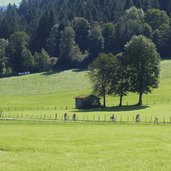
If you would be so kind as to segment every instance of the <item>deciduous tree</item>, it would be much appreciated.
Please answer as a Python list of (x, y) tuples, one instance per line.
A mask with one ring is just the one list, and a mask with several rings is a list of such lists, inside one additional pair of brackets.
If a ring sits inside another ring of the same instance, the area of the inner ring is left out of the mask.
[(130, 83), (131, 85), (130, 90), (139, 94), (139, 100), (138, 105), (142, 105), (142, 100), (143, 94), (146, 94), (151, 93), (152, 89), (157, 88), (157, 86), (158, 88), (160, 67), (159, 68), (160, 61), (160, 57), (154, 44), (150, 39), (144, 38), (146, 37), (139, 35), (141, 36), (135, 36), (131, 39), (129, 43), (126, 44), (125, 49), (125, 54), (126, 58), (125, 59), (128, 65), (129, 65)]

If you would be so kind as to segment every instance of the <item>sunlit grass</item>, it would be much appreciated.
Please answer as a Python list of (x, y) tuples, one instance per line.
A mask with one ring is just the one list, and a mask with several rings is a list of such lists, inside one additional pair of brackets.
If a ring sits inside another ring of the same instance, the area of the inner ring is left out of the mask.
[(86, 123), (60, 123), (56, 122), (52, 123), (40, 122), (22, 122), (0, 121), (0, 155), (1, 157), (0, 170), (9, 171), (33, 171), (46, 170), (50, 171), (63, 170), (98, 170), (96, 171), (105, 170), (137, 170), (142, 171), (146, 170), (153, 171), (158, 171), (162, 170), (167, 171), (171, 170), (170, 156), (171, 150), (171, 138), (170, 134), (171, 130), (171, 126), (131, 125), (115, 125), (107, 123), (108, 124)]

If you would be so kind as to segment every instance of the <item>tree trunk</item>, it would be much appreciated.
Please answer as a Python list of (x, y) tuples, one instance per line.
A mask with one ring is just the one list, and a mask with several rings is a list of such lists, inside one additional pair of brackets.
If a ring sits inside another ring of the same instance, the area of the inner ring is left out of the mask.
[(142, 104), (142, 99), (143, 93), (141, 91), (139, 94), (139, 100), (138, 105), (141, 106)]
[(123, 107), (122, 106), (123, 95), (121, 93), (120, 98), (120, 102), (119, 107)]
[(103, 96), (103, 108), (106, 108), (106, 93), (104, 93)]

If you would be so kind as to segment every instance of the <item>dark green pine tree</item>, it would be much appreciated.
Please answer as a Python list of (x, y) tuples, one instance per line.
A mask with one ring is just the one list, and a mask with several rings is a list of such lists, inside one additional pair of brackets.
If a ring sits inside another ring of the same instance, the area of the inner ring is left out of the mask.
[(42, 48), (46, 48), (47, 40), (49, 37), (51, 29), (54, 26), (55, 22), (54, 13), (51, 9), (51, 11), (48, 11), (46, 10), (39, 21), (38, 27), (36, 31), (35, 36), (32, 42), (32, 46), (31, 46), (33, 51), (41, 51)]

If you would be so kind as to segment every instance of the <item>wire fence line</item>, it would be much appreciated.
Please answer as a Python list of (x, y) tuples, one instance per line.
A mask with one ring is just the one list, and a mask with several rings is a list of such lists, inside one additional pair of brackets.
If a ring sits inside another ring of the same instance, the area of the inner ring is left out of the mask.
[(65, 110), (74, 109), (74, 106), (60, 106), (62, 107), (58, 106), (32, 106), (28, 107), (30, 106), (17, 107), (11, 106), (13, 107), (0, 107), (0, 111), (42, 111), (46, 110), (44, 111), (51, 110), (55, 111), (58, 110)]
[(66, 115), (65, 113), (64, 115), (60, 114), (60, 115), (56, 113), (57, 114), (52, 114), (48, 115), (44, 114), (36, 114), (32, 115), (28, 114), (23, 114), (1, 113), (0, 116), (0, 120), (28, 120), (55, 121), (62, 121), (83, 122), (109, 122), (126, 124), (128, 123), (133, 124), (133, 123), (152, 124), (171, 124), (171, 117), (164, 117), (160, 118), (155, 116), (148, 117), (144, 116), (145, 117), (140, 117), (138, 121), (135, 114), (135, 116), (125, 116), (127, 117), (119, 116), (115, 115), (115, 118), (112, 118), (112, 116), (106, 115), (94, 115), (92, 116), (88, 115), (84, 115), (68, 114)]
[[(70, 110), (75, 109), (75, 106), (73, 105), (69, 105), (65, 106), (24, 106), (20, 107), (14, 106), (4, 106), (0, 107), (0, 111), (7, 111), (5, 112), (10, 111), (44, 111), (48, 110), (50, 111), (54, 110), (52, 111), (63, 110)], [(163, 104), (170, 103), (171, 101), (169, 98), (168, 100), (164, 100), (148, 101), (149, 100), (145, 101), (144, 101), (143, 105), (148, 106), (148, 105)], [(132, 102), (125, 102), (124, 104), (123, 102), (123, 107), (126, 107), (136, 105)], [(118, 104), (116, 103), (108, 103), (106, 104), (110, 107), (118, 107)]]

